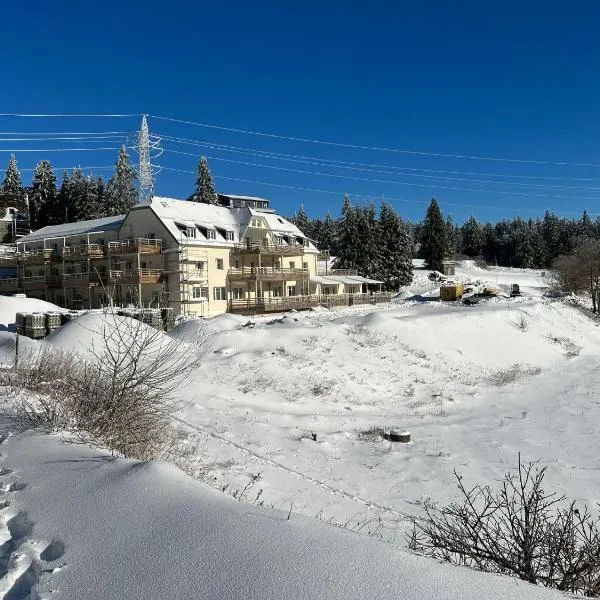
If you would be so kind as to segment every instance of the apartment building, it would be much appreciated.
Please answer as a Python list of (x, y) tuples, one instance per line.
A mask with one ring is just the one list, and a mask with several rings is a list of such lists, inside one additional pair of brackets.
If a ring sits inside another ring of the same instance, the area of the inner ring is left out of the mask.
[(149, 203), (136, 206), (126, 215), (46, 227), (22, 237), (0, 256), (3, 277), (0, 281), (0, 294), (21, 292), (70, 308), (97, 308), (111, 304), (117, 306), (137, 305), (174, 308), (177, 314), (208, 316), (229, 312), (248, 314), (307, 308), (321, 304), (334, 305), (389, 300), (389, 295), (373, 293), (373, 287), (381, 284), (348, 271), (319, 272), (318, 248), (293, 224), (273, 211), (267, 199), (219, 194), (219, 205), (210, 205), (155, 196)]

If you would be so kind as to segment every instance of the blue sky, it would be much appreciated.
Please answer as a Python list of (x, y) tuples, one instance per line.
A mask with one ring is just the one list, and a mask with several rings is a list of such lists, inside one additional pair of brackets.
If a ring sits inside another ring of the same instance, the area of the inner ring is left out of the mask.
[[(219, 191), (268, 197), (279, 211), (291, 215), (302, 202), (310, 216), (338, 213), (345, 192), (361, 203), (386, 197), (406, 219), (420, 220), (431, 197), (437, 197), (443, 211), (461, 222), (472, 214), (480, 220), (542, 215), (546, 208), (571, 216), (600, 213), (600, 46), (597, 41), (600, 6), (595, 2), (356, 2), (140, 2), (117, 3), (111, 0), (100, 3), (52, 2), (10, 3), (2, 8), (0, 113), (152, 114), (228, 128), (341, 144), (329, 145), (190, 125), (149, 117), (151, 132), (163, 138), (156, 189), (162, 196), (185, 197), (193, 188), (198, 156), (207, 154)], [(8, 162), (8, 150), (15, 150), (21, 167), (30, 170), (41, 157), (49, 158), (56, 167), (110, 167), (116, 158), (116, 150), (49, 152), (61, 148), (115, 148), (139, 127), (139, 116), (94, 118), (34, 118), (0, 117), (0, 169)], [(92, 140), (31, 140), (34, 136), (58, 138), (48, 132), (123, 132)], [(499, 158), (511, 160), (483, 160), (456, 156)], [(110, 168), (93, 171), (110, 176)], [(29, 141), (15, 140), (27, 132)]]

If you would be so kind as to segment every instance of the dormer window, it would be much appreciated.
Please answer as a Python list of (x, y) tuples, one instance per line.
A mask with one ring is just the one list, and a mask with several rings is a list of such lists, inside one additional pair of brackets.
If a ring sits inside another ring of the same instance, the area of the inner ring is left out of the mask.
[(215, 240), (216, 238), (216, 231), (214, 230), (208, 229), (206, 232), (206, 238), (211, 240)]

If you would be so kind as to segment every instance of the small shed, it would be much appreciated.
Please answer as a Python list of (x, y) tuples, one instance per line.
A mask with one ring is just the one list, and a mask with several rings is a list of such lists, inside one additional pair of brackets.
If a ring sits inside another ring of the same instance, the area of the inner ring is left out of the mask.
[(442, 273), (447, 276), (454, 276), (455, 274), (455, 262), (453, 261), (443, 261), (442, 266)]

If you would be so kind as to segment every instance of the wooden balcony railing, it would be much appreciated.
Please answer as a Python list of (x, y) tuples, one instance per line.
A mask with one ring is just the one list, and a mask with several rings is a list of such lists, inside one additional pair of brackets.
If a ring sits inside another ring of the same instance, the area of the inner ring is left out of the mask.
[(61, 251), (63, 258), (74, 260), (90, 258), (90, 259), (99, 258), (103, 258), (105, 255), (105, 249), (103, 245), (99, 244), (81, 244), (83, 245), (71, 246), (64, 246)]
[(143, 254), (160, 254), (162, 251), (162, 240), (158, 239), (138, 238), (131, 238), (131, 239), (109, 242), (108, 249), (111, 254), (134, 254), (138, 253)]
[(17, 278), (3, 278), (5, 279), (0, 279), (0, 289), (12, 291), (16, 291), (18, 287), (18, 282)]
[(295, 245), (279, 244), (265, 241), (259, 242), (260, 241), (252, 242), (249, 240), (244, 243), (234, 245), (232, 252), (235, 254), (252, 253), (273, 254), (283, 256), (299, 256), (304, 254), (305, 247), (299, 244)]
[(21, 278), (21, 282), (24, 289), (37, 289), (42, 288), (46, 286), (46, 275), (37, 275), (35, 276), (26, 276)]
[(136, 269), (134, 270), (110, 270), (108, 274), (108, 279), (111, 284), (156, 284), (160, 282), (162, 271), (157, 269)]
[(392, 294), (388, 292), (378, 292), (371, 294), (340, 294), (295, 296), (276, 298), (252, 298), (244, 300), (229, 300), (229, 312), (245, 314), (256, 314), (272, 312), (279, 312), (294, 309), (300, 310), (320, 306), (330, 307), (339, 306), (348, 306), (362, 304), (376, 304), (389, 302)]
[(310, 274), (309, 269), (284, 268), (266, 267), (244, 267), (240, 268), (231, 268), (228, 272), (228, 278), (231, 280), (242, 280), (246, 279), (259, 280), (264, 280), (293, 281), (297, 279), (308, 278)]
[(66, 287), (75, 287), (81, 285), (98, 285), (102, 283), (102, 276), (94, 271), (90, 272), (64, 273), (62, 276), (62, 284)]
[(329, 275), (333, 276), (337, 275), (342, 276), (358, 276), (358, 271), (354, 269), (328, 269), (330, 270), (319, 269), (318, 275)]

